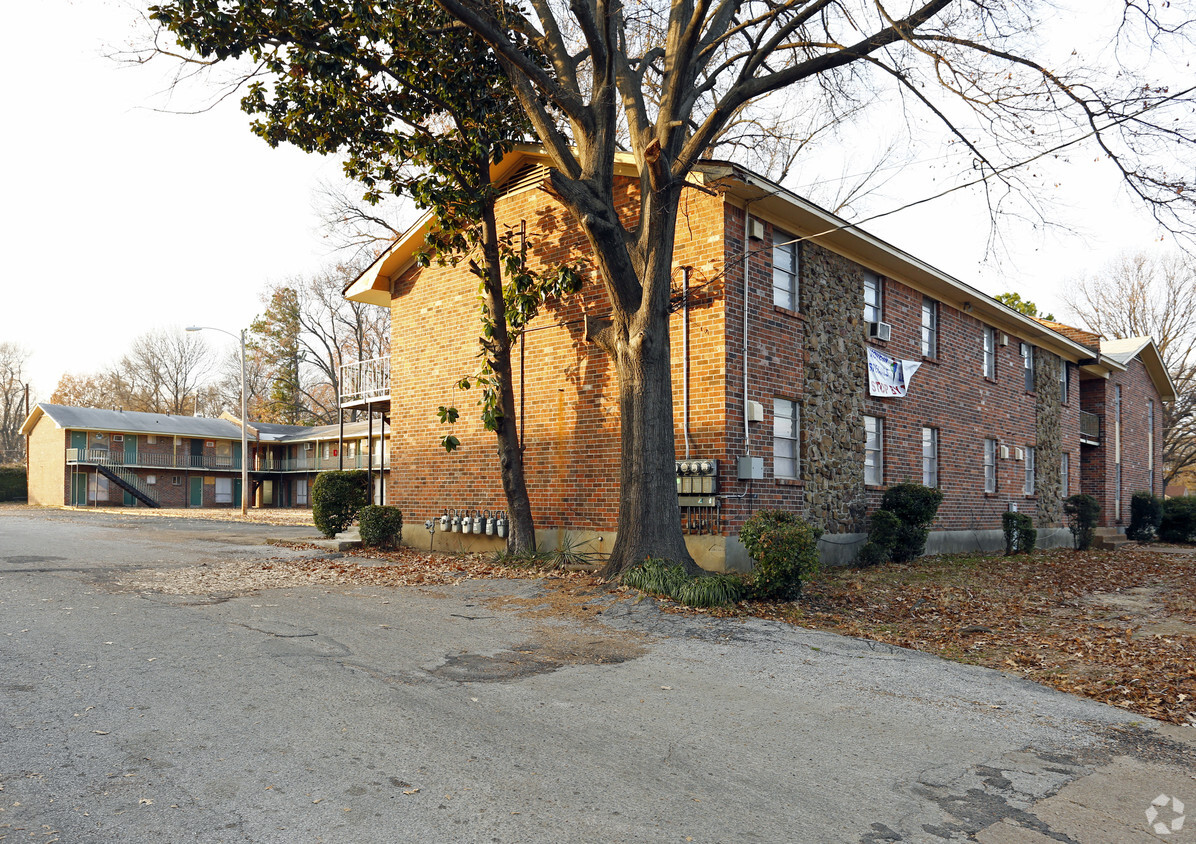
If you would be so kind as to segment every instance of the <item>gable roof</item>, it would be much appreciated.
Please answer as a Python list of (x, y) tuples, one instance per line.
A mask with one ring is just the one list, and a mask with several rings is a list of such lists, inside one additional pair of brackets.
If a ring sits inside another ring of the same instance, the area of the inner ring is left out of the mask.
[(1101, 335), (1055, 321), (1034, 317), (1038, 322), (1078, 343), (1096, 351), (1101, 351)]
[(22, 426), (21, 433), (27, 435), (43, 416), (49, 417), (58, 428), (91, 431), (105, 431), (170, 436), (184, 436), (202, 438), (240, 439), (240, 429), (236, 424), (221, 419), (106, 409), (74, 407), (43, 403), (38, 403)]
[(1177, 392), (1156, 345), (1150, 336), (1137, 337), (1108, 340), (1102, 339), (1100, 345), (1101, 355), (1126, 366), (1137, 357), (1143, 363), (1162, 401), (1171, 402), (1176, 400)]

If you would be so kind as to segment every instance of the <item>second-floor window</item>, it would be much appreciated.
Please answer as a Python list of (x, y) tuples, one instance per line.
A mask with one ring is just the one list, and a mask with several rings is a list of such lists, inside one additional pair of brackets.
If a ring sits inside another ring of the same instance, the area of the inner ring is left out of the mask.
[(1069, 398), (1070, 364), (1066, 361), (1060, 360), (1060, 398), (1062, 404), (1068, 404)]
[(864, 271), (864, 321), (878, 323), (882, 321), (882, 287), (880, 278), (874, 273)]
[(1025, 392), (1035, 392), (1034, 348), (1031, 344), (1021, 343), (1020, 348), (1023, 365), (1025, 381)]
[(930, 297), (924, 297), (921, 312), (921, 352), (923, 356), (931, 358), (937, 357), (938, 311), (938, 303)]
[(982, 368), (984, 377), (992, 379), (996, 379), (996, 329), (986, 326), (982, 328), (983, 360)]
[(774, 305), (793, 311), (799, 311), (799, 267), (798, 246), (793, 235), (774, 229), (773, 236), (773, 295)]

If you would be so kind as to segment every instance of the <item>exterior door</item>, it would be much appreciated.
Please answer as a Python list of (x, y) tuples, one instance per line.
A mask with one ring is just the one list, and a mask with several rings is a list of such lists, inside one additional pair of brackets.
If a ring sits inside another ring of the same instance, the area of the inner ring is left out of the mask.
[(82, 431), (71, 431), (70, 448), (84, 450), (87, 448), (87, 433)]
[(190, 439), (191, 468), (199, 468), (203, 466), (204, 444), (204, 440), (200, 439)]
[(136, 464), (138, 451), (137, 444), (137, 436), (126, 434), (124, 438), (124, 465), (131, 465)]
[[(189, 505), (192, 507), (203, 507), (203, 480), (202, 476), (195, 476), (190, 478), (190, 488)], [(200, 442), (202, 447), (202, 440)]]
[(79, 507), (83, 507), (87, 505), (87, 491), (88, 485), (87, 476), (81, 472), (72, 475), (71, 505)]
[(235, 506), (239, 507), (241, 506), (242, 486), (242, 482), (240, 477), (234, 478), (233, 487), (233, 497)]

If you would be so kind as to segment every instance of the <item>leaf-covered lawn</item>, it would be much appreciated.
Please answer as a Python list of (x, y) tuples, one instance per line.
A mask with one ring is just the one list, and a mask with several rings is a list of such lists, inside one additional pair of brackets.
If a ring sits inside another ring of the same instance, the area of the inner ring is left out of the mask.
[(1016, 557), (968, 555), (925, 558), (911, 563), (860, 570), (832, 568), (807, 585), (801, 601), (773, 605), (747, 602), (732, 611), (894, 644), (965, 662), (1017, 673), (1041, 683), (1165, 721), (1196, 727), (1196, 554), (1133, 549), (1104, 552), (1051, 551)]

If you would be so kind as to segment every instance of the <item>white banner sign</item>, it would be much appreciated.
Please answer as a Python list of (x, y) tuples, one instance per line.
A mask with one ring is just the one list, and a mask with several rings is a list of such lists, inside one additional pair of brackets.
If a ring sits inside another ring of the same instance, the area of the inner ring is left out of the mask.
[(871, 396), (884, 397), (902, 397), (907, 394), (909, 382), (922, 363), (893, 358), (870, 347), (867, 349), (869, 377), (869, 391)]

